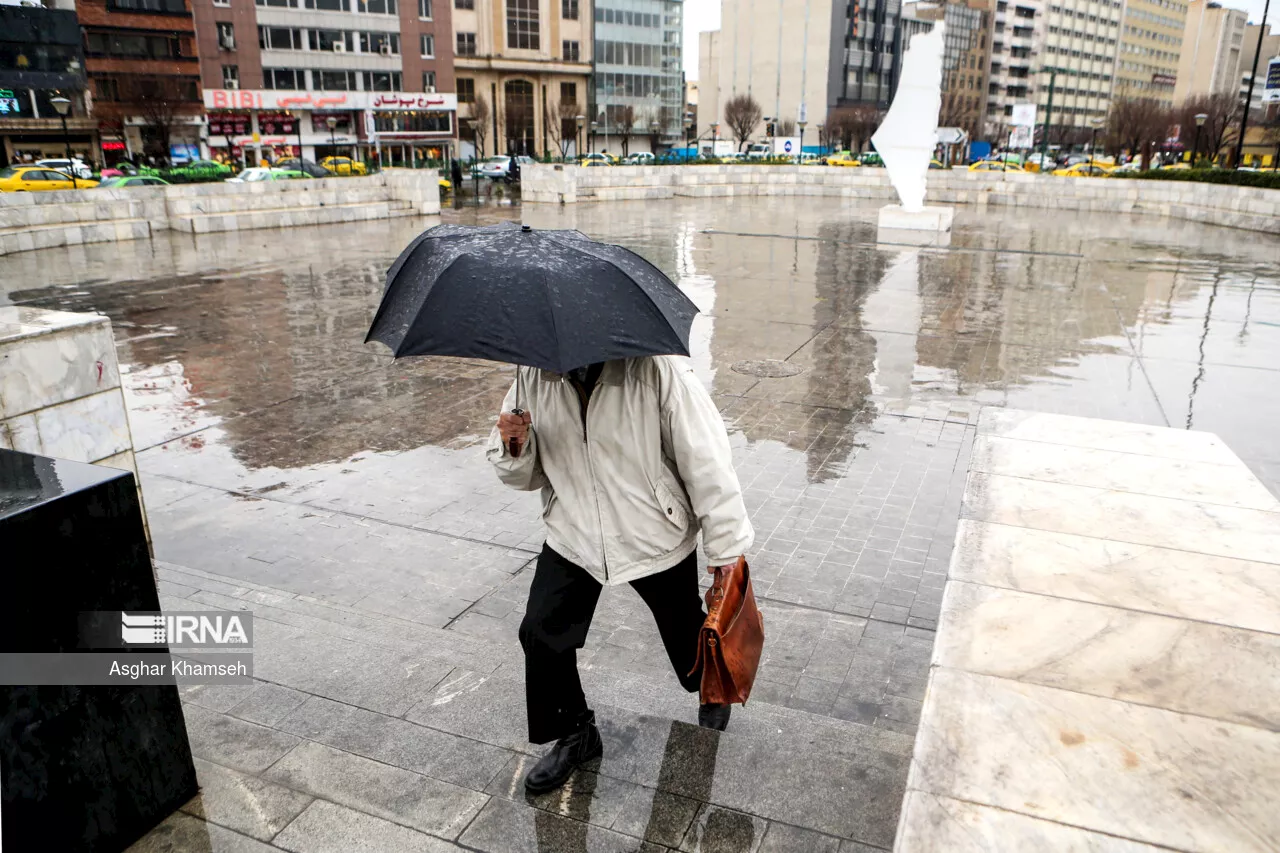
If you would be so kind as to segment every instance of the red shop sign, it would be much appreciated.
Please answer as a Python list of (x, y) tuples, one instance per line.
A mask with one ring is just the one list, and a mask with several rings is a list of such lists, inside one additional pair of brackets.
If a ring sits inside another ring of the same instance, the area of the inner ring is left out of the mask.
[(290, 135), (296, 132), (296, 117), (286, 112), (263, 112), (258, 115), (259, 130), (263, 134), (279, 134)]

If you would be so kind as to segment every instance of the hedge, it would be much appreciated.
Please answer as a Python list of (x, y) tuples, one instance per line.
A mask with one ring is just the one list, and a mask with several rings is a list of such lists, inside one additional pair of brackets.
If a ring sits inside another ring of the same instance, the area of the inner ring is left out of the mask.
[(1130, 179), (1190, 181), (1276, 189), (1280, 189), (1280, 171), (1263, 171), (1255, 172), (1220, 169), (1201, 169), (1187, 170), (1163, 169), (1144, 172), (1114, 172), (1110, 177)]

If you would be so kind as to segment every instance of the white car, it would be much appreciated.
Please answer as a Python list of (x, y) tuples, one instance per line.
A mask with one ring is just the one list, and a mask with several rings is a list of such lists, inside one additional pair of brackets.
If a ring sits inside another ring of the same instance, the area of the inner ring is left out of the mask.
[(253, 167), (244, 170), (236, 176), (226, 179), (228, 183), (260, 182), (265, 181), (288, 180), (293, 177), (288, 171), (263, 167)]
[[(512, 158), (505, 155), (497, 155), (489, 158), (480, 165), (480, 176), (496, 180), (505, 178), (509, 171)], [(516, 159), (522, 169), (533, 162), (532, 158), (524, 155), (518, 155)]]
[(623, 162), (629, 165), (653, 165), (656, 161), (655, 156), (649, 152), (637, 152), (629, 155)]
[(35, 165), (60, 171), (67, 174), (74, 174), (75, 178), (86, 179), (92, 179), (93, 172), (81, 159), (77, 158), (70, 160), (62, 158), (39, 160)]
[(746, 159), (764, 159), (770, 156), (768, 145), (763, 143), (757, 143), (749, 146), (746, 155)]

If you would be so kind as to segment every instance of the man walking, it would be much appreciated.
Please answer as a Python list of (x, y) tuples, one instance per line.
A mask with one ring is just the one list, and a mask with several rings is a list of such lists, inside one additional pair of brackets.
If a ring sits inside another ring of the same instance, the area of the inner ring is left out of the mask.
[[(547, 539), (539, 557), (520, 634), (525, 656), (529, 741), (555, 744), (526, 776), (526, 788), (534, 794), (559, 787), (578, 766), (602, 755), (602, 741), (577, 672), (576, 650), (583, 647), (602, 586), (630, 583), (652, 611), (673, 669), (687, 691), (699, 690), (700, 674), (695, 668), (700, 630), (706, 615), (698, 588), (695, 553), (700, 529), (709, 567), (736, 563), (753, 541), (724, 423), (686, 357), (657, 356), (603, 362), (562, 375), (527, 367), (519, 368), (486, 453), (503, 483), (520, 490), (540, 489)], [(727, 726), (731, 706), (703, 704), (699, 711), (699, 724), (721, 731)]]

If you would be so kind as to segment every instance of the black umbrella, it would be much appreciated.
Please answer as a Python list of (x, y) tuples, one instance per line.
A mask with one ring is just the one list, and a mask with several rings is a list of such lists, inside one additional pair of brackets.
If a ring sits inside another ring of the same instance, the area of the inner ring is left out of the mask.
[(490, 226), (441, 225), (427, 230), (408, 246), (389, 270), (384, 295), (367, 337), (388, 345), (395, 356), (446, 355), (485, 359), (540, 368), (562, 374), (579, 367), (612, 359), (664, 354), (688, 355), (689, 330), (698, 308), (671, 280), (646, 260), (622, 247), (594, 242), (578, 231), (536, 230), (509, 222)]

